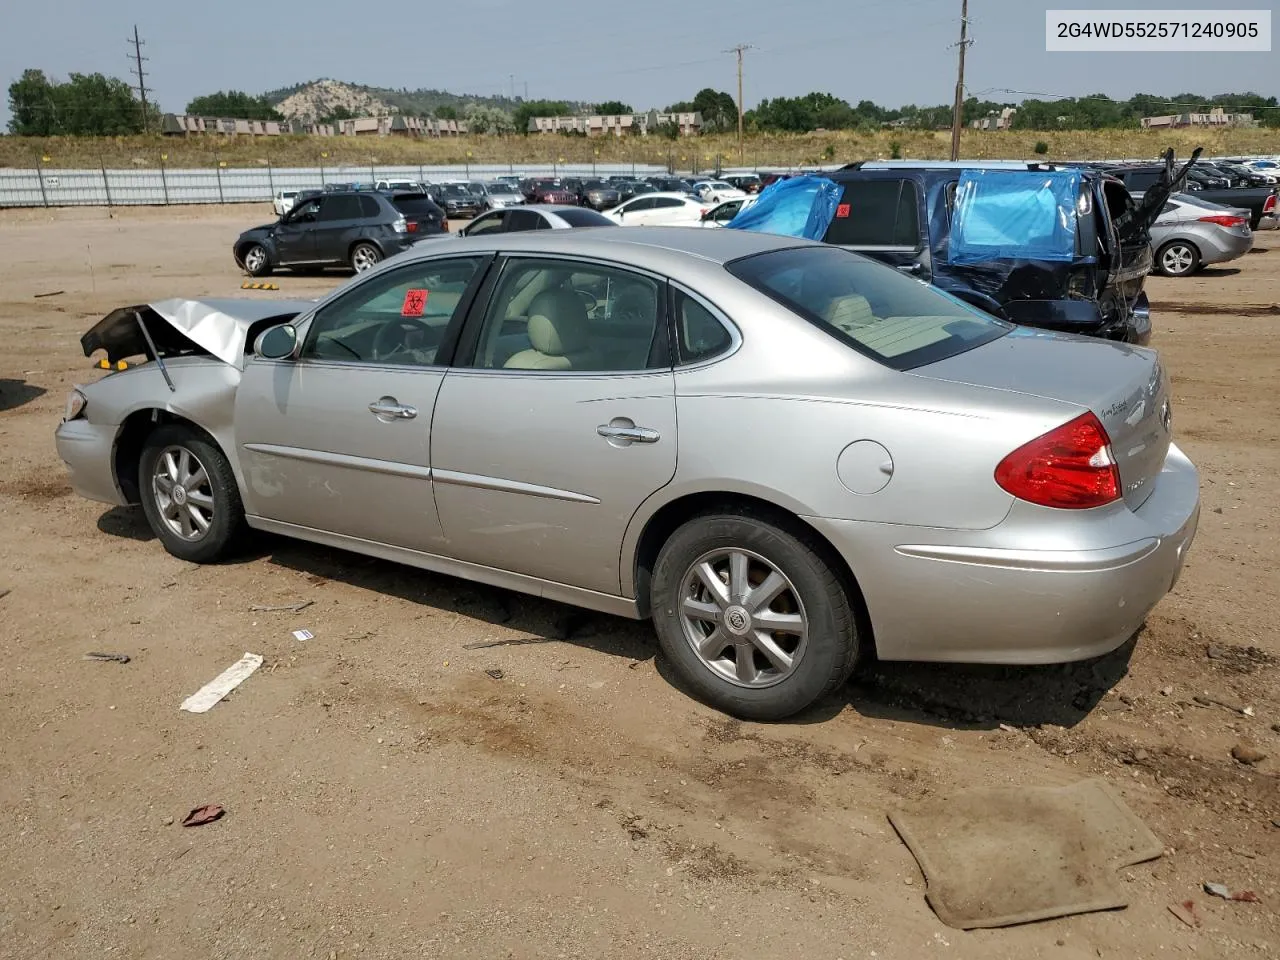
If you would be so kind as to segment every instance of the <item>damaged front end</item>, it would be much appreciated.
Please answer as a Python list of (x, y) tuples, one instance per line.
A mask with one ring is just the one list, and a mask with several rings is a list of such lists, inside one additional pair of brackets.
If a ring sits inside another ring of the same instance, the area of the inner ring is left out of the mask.
[(90, 357), (98, 350), (106, 351), (107, 369), (119, 369), (124, 361), (139, 357), (158, 362), (162, 368), (165, 360), (191, 356), (209, 356), (242, 370), (248, 346), (262, 329), (290, 321), (313, 305), (313, 301), (298, 300), (198, 299), (175, 298), (158, 302), (117, 308), (88, 330), (80, 339), (85, 356)]

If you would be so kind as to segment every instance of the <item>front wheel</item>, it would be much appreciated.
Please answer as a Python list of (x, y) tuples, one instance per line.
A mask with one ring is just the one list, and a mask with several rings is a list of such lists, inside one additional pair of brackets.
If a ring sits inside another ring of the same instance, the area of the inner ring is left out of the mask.
[(242, 259), (245, 270), (252, 276), (259, 277), (270, 275), (272, 269), (269, 256), (265, 248), (259, 244), (253, 244), (245, 250)]
[(1184, 276), (1195, 272), (1200, 267), (1200, 255), (1196, 247), (1187, 241), (1172, 241), (1161, 248), (1156, 257), (1156, 261), (1159, 272), (1166, 276)]
[(241, 499), (232, 468), (222, 451), (203, 434), (189, 427), (174, 424), (160, 427), (147, 438), (139, 463), (139, 487), (143, 509), (152, 530), (170, 554), (190, 562), (209, 563), (223, 559), (233, 551), (246, 527)]
[(726, 513), (696, 517), (679, 528), (662, 548), (653, 572), (651, 606), (661, 649), (693, 692), (706, 702), (739, 718), (777, 721), (800, 711), (832, 691), (852, 673), (858, 648), (857, 626), (847, 591), (838, 574), (810, 542), (764, 520), (750, 516)]
[(356, 244), (351, 250), (351, 266), (357, 274), (373, 269), (382, 259), (381, 251), (371, 243), (362, 242)]

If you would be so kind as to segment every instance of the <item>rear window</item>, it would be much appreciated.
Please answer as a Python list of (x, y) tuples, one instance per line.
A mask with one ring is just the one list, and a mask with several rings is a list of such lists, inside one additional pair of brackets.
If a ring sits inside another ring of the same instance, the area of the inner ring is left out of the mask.
[(1014, 327), (895, 270), (839, 248), (814, 246), (778, 250), (733, 261), (725, 265), (731, 274), (858, 351), (894, 369), (905, 370), (951, 357), (1003, 336)]
[(832, 220), (824, 239), (827, 243), (852, 246), (917, 248), (919, 244), (918, 192), (915, 182), (908, 179), (873, 179), (845, 182), (836, 217)]
[(421, 218), (438, 215), (438, 209), (433, 201), (429, 197), (419, 194), (395, 195), (392, 199), (393, 205), (403, 214), (409, 217), (417, 217)]
[(581, 208), (571, 208), (556, 211), (556, 215), (573, 227), (610, 226), (616, 225), (614, 221), (592, 210)]
[(371, 196), (365, 196), (359, 197), (361, 216), (365, 218), (376, 218), (381, 215), (382, 210), (377, 201)]

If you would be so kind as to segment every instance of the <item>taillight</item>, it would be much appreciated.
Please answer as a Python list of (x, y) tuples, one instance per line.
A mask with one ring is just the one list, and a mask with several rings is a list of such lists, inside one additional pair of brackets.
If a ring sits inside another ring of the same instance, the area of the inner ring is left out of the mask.
[(1004, 458), (995, 470), (995, 480), (1000, 487), (1017, 498), (1043, 506), (1068, 509), (1085, 509), (1107, 504), (1121, 498), (1121, 486), (1119, 473), (1105, 428), (1092, 412), (1088, 412), (1018, 448)]
[(407, 233), (416, 233), (419, 225), (417, 221), (407, 221)]
[(1240, 226), (1241, 224), (1245, 223), (1247, 218), (1241, 216), (1219, 215), (1212, 215), (1198, 218), (1198, 222), (1203, 222), (1212, 223), (1227, 228)]
[(1273, 193), (1265, 200), (1262, 212), (1266, 214), (1272, 213), (1276, 209), (1277, 203), (1277, 195)]

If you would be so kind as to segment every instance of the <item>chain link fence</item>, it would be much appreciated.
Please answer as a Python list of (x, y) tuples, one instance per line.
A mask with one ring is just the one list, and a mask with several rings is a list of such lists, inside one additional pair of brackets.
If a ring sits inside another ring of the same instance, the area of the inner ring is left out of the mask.
[(380, 180), (425, 182), (451, 180), (489, 180), (501, 176), (607, 177), (613, 175), (643, 176), (667, 173), (666, 166), (640, 164), (586, 164), (562, 164), (419, 166), (346, 165), (308, 168), (279, 168), (268, 164), (246, 168), (231, 168), (220, 165), (209, 168), (65, 169), (39, 166), (31, 169), (0, 168), (0, 207), (120, 206), (270, 202), (278, 191), (322, 188), (325, 184), (352, 183), (371, 185)]

